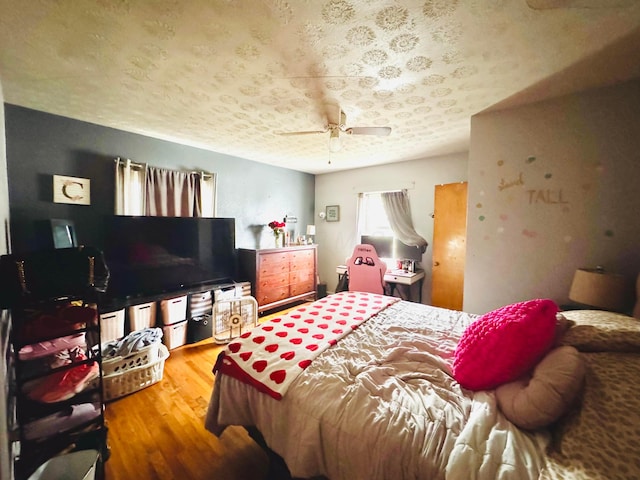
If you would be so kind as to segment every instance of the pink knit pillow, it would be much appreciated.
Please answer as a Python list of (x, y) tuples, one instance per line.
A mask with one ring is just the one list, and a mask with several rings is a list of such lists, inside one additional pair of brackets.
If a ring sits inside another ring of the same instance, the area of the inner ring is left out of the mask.
[(536, 299), (505, 306), (485, 314), (469, 325), (463, 334), (455, 350), (453, 369), (453, 375), (462, 387), (472, 390), (481, 390), (492, 389), (501, 384), (512, 381), (531, 370), (550, 348), (553, 343), (556, 325), (557, 305), (550, 299)]

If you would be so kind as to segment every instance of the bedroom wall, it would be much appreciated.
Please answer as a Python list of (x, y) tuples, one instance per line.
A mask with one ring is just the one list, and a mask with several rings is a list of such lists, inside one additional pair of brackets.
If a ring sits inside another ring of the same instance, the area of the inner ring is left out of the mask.
[[(407, 189), (410, 201), (412, 218), (416, 231), (426, 239), (430, 244), (425, 253), (422, 264), (426, 274), (422, 294), (422, 303), (429, 303), (431, 296), (431, 279), (433, 223), (432, 215), (434, 208), (434, 185), (458, 182), (467, 180), (467, 152), (457, 154), (325, 174), (316, 176), (315, 205), (316, 243), (318, 243), (320, 280), (327, 283), (328, 292), (334, 292), (337, 282), (336, 266), (345, 263), (345, 259), (351, 255), (354, 247), (360, 241), (357, 237), (357, 216), (358, 194), (362, 192)], [(326, 222), (318, 217), (318, 213), (325, 210), (326, 205), (340, 205), (340, 222)]]
[[(282, 220), (286, 214), (298, 217), (299, 225), (310, 223), (314, 209), (314, 176), (201, 149), (32, 110), (5, 103), (9, 193), (14, 251), (32, 250), (38, 247), (37, 234), (34, 228), (36, 220), (55, 218), (75, 220), (79, 243), (101, 245), (101, 218), (113, 213), (114, 159), (118, 156), (154, 166), (172, 169), (201, 170), (217, 173), (217, 216), (236, 218), (236, 245), (243, 248), (272, 247), (273, 238), (266, 224), (273, 220)], [(91, 179), (91, 206), (52, 203), (52, 178), (53, 174)]]
[(640, 150), (640, 80), (618, 86), (594, 90), (508, 110), (482, 113), (472, 117), (469, 168), (468, 233), (464, 307), (466, 311), (482, 313), (506, 304), (538, 297), (548, 297), (560, 304), (568, 302), (568, 292), (576, 268), (601, 266), (634, 279), (640, 269), (640, 222), (639, 218)]

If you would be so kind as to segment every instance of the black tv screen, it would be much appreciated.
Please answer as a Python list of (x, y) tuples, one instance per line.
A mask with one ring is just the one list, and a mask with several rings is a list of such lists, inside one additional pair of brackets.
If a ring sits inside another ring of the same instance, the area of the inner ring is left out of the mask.
[(138, 216), (111, 216), (106, 219), (104, 253), (110, 272), (108, 295), (114, 297), (146, 296), (194, 288), (207, 284), (230, 283), (235, 276), (236, 262), (235, 239), (235, 220), (231, 218), (144, 217)]

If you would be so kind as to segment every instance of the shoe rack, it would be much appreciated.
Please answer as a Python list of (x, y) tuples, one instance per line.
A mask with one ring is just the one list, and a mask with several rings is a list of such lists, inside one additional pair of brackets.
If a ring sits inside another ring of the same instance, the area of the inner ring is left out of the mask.
[(107, 430), (104, 419), (104, 410), (98, 305), (96, 298), (71, 296), (37, 301), (31, 298), (12, 307), (10, 340), (12, 347), (13, 379), (12, 392), (15, 411), (13, 429), (9, 432), (13, 443), (15, 480), (28, 479), (40, 465), (55, 456), (81, 450), (95, 450), (99, 453), (96, 478), (104, 478), (103, 462), (108, 455)]

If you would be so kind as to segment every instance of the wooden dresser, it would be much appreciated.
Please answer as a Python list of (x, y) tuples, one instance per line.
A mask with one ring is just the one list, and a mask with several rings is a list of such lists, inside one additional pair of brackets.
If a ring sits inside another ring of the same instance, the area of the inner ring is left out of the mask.
[(252, 284), (252, 295), (257, 299), (259, 312), (276, 308), (296, 301), (316, 298), (317, 278), (317, 250), (316, 245), (305, 245), (282, 248), (253, 250), (254, 249), (238, 249), (240, 275)]

